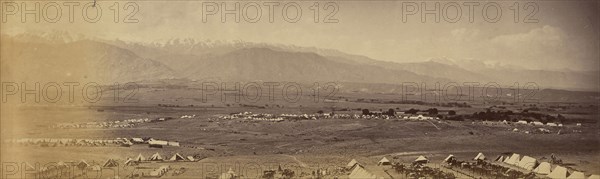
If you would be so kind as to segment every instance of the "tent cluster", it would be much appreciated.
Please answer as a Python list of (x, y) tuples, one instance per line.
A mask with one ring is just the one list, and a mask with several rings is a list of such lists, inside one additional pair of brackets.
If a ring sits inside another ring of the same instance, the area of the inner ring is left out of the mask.
[(4, 142), (28, 146), (30, 145), (49, 146), (54, 146), (52, 147), (61, 146), (100, 146), (121, 145), (126, 143), (122, 140), (118, 139), (70, 139), (62, 138), (58, 139), (54, 138), (23, 138), (19, 139), (9, 139)]
[[(525, 156), (521, 157), (519, 154), (514, 153), (510, 157), (506, 156), (500, 156), (496, 158), (496, 162), (503, 162), (510, 165), (516, 166), (525, 170), (533, 172), (537, 174), (544, 175), (548, 178), (555, 179), (584, 179), (586, 178), (584, 173), (577, 171), (569, 172), (567, 168), (558, 165), (553, 168), (551, 164), (547, 162), (539, 162), (534, 158), (529, 156)], [(600, 178), (598, 175), (592, 175), (587, 179), (596, 178)]]
[[(242, 113), (227, 115), (222, 115), (217, 118), (222, 119), (239, 119), (254, 120), (271, 121), (294, 120), (306, 120), (327, 119), (331, 118), (336, 119), (346, 119), (353, 118), (353, 116), (348, 114), (331, 114), (327, 113), (319, 114), (278, 114), (280, 115), (263, 113), (257, 114), (250, 112), (240, 112)], [(359, 115), (355, 115), (354, 118), (359, 118)]]
[[(446, 164), (450, 163), (454, 161), (456, 161), (456, 157), (454, 155), (450, 154), (444, 159), (442, 163)], [(473, 160), (478, 161), (482, 161), (487, 160), (486, 156), (483, 153), (479, 152), (473, 159)], [(423, 156), (421, 156), (416, 160), (424, 161), (427, 159)]]
[(128, 158), (125, 163), (125, 165), (132, 165), (136, 163), (139, 163), (149, 161), (165, 161), (178, 162), (182, 162), (191, 161), (191, 162), (195, 161), (194, 157), (190, 156), (184, 157), (178, 153), (176, 153), (166, 161), (158, 152), (147, 158), (145, 157), (140, 153), (137, 157), (133, 158)]
[(192, 115), (183, 115), (179, 118), (182, 119), (186, 119), (184, 118), (191, 119), (196, 117), (196, 115), (194, 114)]
[(67, 129), (74, 128), (129, 128), (141, 123), (145, 123), (153, 121), (153, 120), (146, 118), (141, 118), (139, 119), (130, 119), (120, 120), (105, 122), (97, 122), (75, 123), (64, 123), (53, 125), (53, 128)]
[(180, 145), (180, 143), (176, 141), (169, 141), (156, 139), (149, 137), (151, 138), (138, 138), (134, 137), (130, 140), (126, 138), (119, 138), (117, 139), (122, 140), (130, 144), (149, 144), (149, 147), (154, 147), (161, 148), (164, 146), (172, 146), (179, 147)]
[(391, 115), (384, 112), (378, 111), (372, 111), (367, 114), (332, 114), (328, 113), (308, 114), (278, 114), (280, 115), (264, 113), (257, 114), (250, 112), (243, 112), (235, 114), (225, 115), (218, 115), (216, 119), (219, 120), (242, 119), (247, 120), (274, 121), (276, 122), (286, 120), (307, 120), (330, 119), (389, 119), (396, 118), (394, 119), (415, 120), (425, 120), (440, 119), (436, 117), (425, 116), (421, 114), (417, 115), (399, 115), (395, 114)]
[(149, 143), (149, 147), (162, 148), (164, 146), (173, 146), (178, 147), (180, 146), (179, 142), (173, 141), (169, 141), (161, 140), (152, 139), (147, 141), (148, 145)]
[(414, 120), (427, 120), (440, 119), (437, 117), (425, 116), (421, 114), (417, 115), (407, 115), (401, 116), (401, 119)]
[(515, 123), (517, 124), (522, 124), (526, 125), (527, 124), (537, 126), (544, 126), (544, 125), (552, 127), (563, 127), (563, 124), (559, 123), (549, 122), (545, 124), (541, 122), (537, 121), (534, 121), (530, 123), (530, 122), (524, 120), (520, 120)]
[[(346, 166), (347, 170), (351, 171), (348, 178), (351, 179), (377, 179), (384, 178), (379, 176), (378, 176), (367, 170), (366, 170), (364, 166), (355, 159), (352, 159)], [(391, 161), (384, 157), (378, 162), (378, 165), (391, 165)]]
[(546, 162), (540, 163), (534, 158), (529, 156), (525, 156), (521, 157), (520, 154), (513, 153), (510, 157), (506, 156), (500, 156), (496, 158), (496, 161), (501, 162), (521, 168), (528, 171), (538, 171), (542, 172), (538, 174), (549, 174), (545, 171), (550, 169), (545, 168), (550, 167), (549, 163)]
[(361, 165), (357, 160), (353, 159), (346, 165), (346, 171), (350, 171), (350, 174), (348, 176), (349, 179), (377, 179), (388, 178), (392, 177), (389, 172), (393, 171), (398, 174), (404, 174), (404, 176), (412, 178), (455, 178), (453, 173), (445, 172), (439, 169), (430, 167), (424, 164), (430, 161), (424, 156), (418, 156), (411, 165), (407, 166), (403, 164), (399, 163), (393, 163), (386, 157), (382, 157), (377, 163), (377, 167), (366, 167)]
[(36, 165), (36, 167), (26, 162), (24, 164), (26, 171), (36, 172), (45, 178), (58, 178), (66, 172), (72, 172), (73, 170), (68, 168), (77, 168), (76, 172), (77, 171), (100, 171), (104, 168), (111, 168), (118, 167), (119, 163), (113, 159), (109, 159), (101, 165), (93, 162), (91, 164), (84, 160), (80, 160), (79, 162), (66, 162), (60, 161), (56, 163), (50, 163), (53, 165), (43, 165), (45, 166)]
[(148, 144), (152, 147), (157, 147), (161, 148), (164, 146), (172, 146), (179, 147), (180, 143), (176, 141), (171, 141), (159, 140), (151, 138), (144, 139), (140, 138), (133, 138), (129, 139), (127, 138), (105, 139), (72, 139), (62, 138), (58, 139), (54, 138), (22, 138), (20, 139), (10, 139), (6, 140), (6, 143), (9, 143), (27, 146), (33, 145), (58, 147), (59, 146), (88, 146), (92, 147), (107, 146), (126, 146), (128, 147), (135, 144)]
[(272, 114), (263, 113), (257, 114), (250, 112), (242, 112), (242, 113), (227, 115), (222, 115), (218, 116), (218, 119), (240, 119), (249, 120), (268, 121), (272, 121), (276, 122), (283, 121), (284, 119), (284, 117)]
[[(525, 156), (521, 157), (521, 155), (514, 153), (510, 155), (501, 155), (495, 158), (494, 162), (485, 162), (486, 158), (482, 153), (478, 153), (477, 156), (472, 159), (477, 161), (475, 162), (468, 162), (457, 160), (454, 155), (450, 155), (444, 159), (442, 165), (447, 165), (450, 167), (457, 167), (466, 168), (474, 173), (485, 171), (495, 171), (488, 173), (482, 174), (483, 178), (502, 178), (506, 177), (513, 178), (529, 178), (542, 175), (545, 178), (558, 179), (556, 178), (569, 179), (578, 179), (576, 178), (586, 179), (585, 175), (581, 172), (576, 171), (570, 172), (565, 167), (557, 166), (553, 169), (551, 164), (547, 162), (538, 162), (538, 160), (529, 156)], [(552, 162), (561, 161), (557, 160), (552, 154)], [(597, 177), (595, 174), (589, 177), (592, 178)], [(508, 165), (511, 165), (515, 167), (509, 167)], [(478, 178), (479, 176), (470, 176)]]

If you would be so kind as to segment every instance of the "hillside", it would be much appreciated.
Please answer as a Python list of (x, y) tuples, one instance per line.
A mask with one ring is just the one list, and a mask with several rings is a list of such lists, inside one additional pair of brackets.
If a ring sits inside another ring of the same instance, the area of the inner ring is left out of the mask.
[(148, 59), (141, 58), (131, 51), (103, 43), (86, 40), (68, 43), (54, 44), (24, 42), (11, 38), (3, 37), (2, 41), (2, 73), (3, 79), (7, 79), (21, 81), (68, 81), (105, 83), (138, 81), (151, 78), (156, 79), (173, 78), (174, 74), (172, 70), (161, 63)]
[(194, 79), (205, 79), (205, 78), (240, 81), (287, 81), (304, 82), (327, 81), (359, 82), (382, 83), (397, 83), (409, 81), (425, 81), (429, 82), (440, 81), (445, 81), (445, 79), (439, 79), (416, 74), (409, 71), (385, 69), (377, 66), (342, 63), (334, 61), (314, 53), (278, 51), (267, 48), (246, 48), (227, 53), (222, 55), (199, 58), (194, 61), (190, 61), (189, 66), (181, 71), (182, 77)]
[[(402, 82), (432, 83), (439, 82), (478, 82), (484, 84), (494, 82), (506, 87), (518, 82), (521, 86), (529, 82), (534, 82), (541, 88), (593, 91), (600, 89), (600, 81), (597, 77), (598, 71), (585, 72), (565, 70), (541, 70), (527, 69), (504, 64), (490, 64), (481, 60), (463, 59), (457, 60), (444, 57), (431, 59), (423, 62), (396, 62), (382, 61), (359, 55), (345, 53), (337, 50), (308, 47), (300, 47), (292, 45), (254, 43), (239, 41), (232, 42), (186, 39), (172, 39), (165, 42), (142, 43), (117, 40), (93, 39), (61, 32), (38, 34), (23, 34), (12, 37), (3, 35), (3, 43), (14, 45), (4, 45), (3, 48), (14, 48), (19, 50), (9, 50), (2, 56), (11, 55), (16, 59), (24, 58), (30, 60), (21, 60), (17, 63), (10, 61), (7, 65), (20, 65), (17, 69), (42, 68), (51, 67), (50, 61), (63, 62), (77, 68), (50, 73), (40, 77), (64, 77), (66, 72), (73, 76), (100, 79), (100, 81), (134, 81), (171, 78), (187, 78), (195, 80), (211, 79), (241, 81), (296, 81), (303, 82), (328, 81), (391, 84), (398, 84)], [(74, 59), (86, 59), (85, 65)], [(34, 53), (23, 55), (26, 49)], [(50, 70), (61, 69), (64, 65), (59, 68), (47, 68)], [(19, 76), (31, 76), (36, 74), (18, 75)], [(24, 65), (31, 63), (35, 65)]]

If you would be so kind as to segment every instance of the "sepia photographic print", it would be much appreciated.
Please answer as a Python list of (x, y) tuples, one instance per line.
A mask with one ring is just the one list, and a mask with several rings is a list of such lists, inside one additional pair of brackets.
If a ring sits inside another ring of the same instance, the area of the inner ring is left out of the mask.
[(299, 0), (293, 1), (261, 0), (0, 0), (0, 179), (89, 179), (163, 178), (184, 179), (600, 179), (600, 2), (595, 0), (471, 0), (373, 0)]

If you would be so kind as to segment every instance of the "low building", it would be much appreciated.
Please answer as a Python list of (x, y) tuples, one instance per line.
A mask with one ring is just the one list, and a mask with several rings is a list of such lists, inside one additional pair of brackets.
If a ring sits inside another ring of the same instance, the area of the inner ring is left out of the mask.
[(148, 140), (149, 147), (160, 148), (164, 147), (162, 146), (166, 146), (168, 145), (168, 141), (156, 140), (150, 140), (149, 142)]

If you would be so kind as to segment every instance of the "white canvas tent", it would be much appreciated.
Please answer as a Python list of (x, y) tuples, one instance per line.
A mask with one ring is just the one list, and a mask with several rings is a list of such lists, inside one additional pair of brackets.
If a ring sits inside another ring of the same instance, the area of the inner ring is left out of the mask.
[(592, 175), (587, 178), (589, 179), (600, 179), (600, 175)]
[(501, 155), (499, 155), (495, 160), (495, 161), (502, 162), (505, 160), (505, 156)]
[(385, 157), (383, 157), (378, 163), (378, 165), (391, 165), (391, 162)]
[(451, 154), (442, 161), (447, 162), (448, 162), (453, 159), (455, 158), (454, 155)]
[(518, 162), (517, 166), (521, 168), (525, 169), (529, 171), (533, 170), (536, 166), (538, 162), (537, 161), (536, 159), (529, 156), (525, 156)]
[(135, 159), (135, 161), (139, 162), (144, 161), (147, 159), (140, 153)]
[(193, 156), (187, 156), (187, 159), (190, 161), (194, 162), (195, 160)]
[(118, 167), (118, 163), (113, 159), (109, 159), (104, 163), (103, 167), (108, 167), (106, 168), (111, 167)]
[(566, 178), (568, 179), (586, 179), (585, 174), (581, 172), (577, 171), (574, 171), (573, 173), (569, 175), (570, 176)]
[(478, 155), (472, 160), (485, 160), (486, 158), (484, 154), (482, 153), (478, 153)]
[(180, 145), (180, 143), (175, 141), (168, 141), (167, 145), (172, 146), (174, 146), (179, 147)]
[(358, 167), (354, 167), (356, 168), (350, 173), (348, 178), (351, 179), (377, 179), (379, 178), (375, 175), (364, 169), (363, 167), (359, 166)]
[(520, 155), (515, 153), (509, 158), (509, 159), (504, 162), (511, 165), (518, 165), (518, 164), (520, 160)]
[(127, 158), (127, 159), (124, 164), (126, 165), (130, 165), (133, 164), (134, 160), (130, 158)]
[(160, 161), (164, 159), (162, 157), (158, 152), (154, 154), (148, 159), (151, 161)]
[(567, 178), (567, 173), (568, 175), (567, 169), (561, 166), (556, 166), (552, 171), (551, 173), (547, 175), (548, 178), (557, 179), (563, 179)]
[(147, 142), (149, 143), (147, 144), (159, 146), (164, 146), (168, 145), (168, 141), (158, 140), (151, 140)]
[(174, 154), (170, 159), (170, 161), (185, 161), (186, 159), (178, 153)]
[(132, 141), (135, 143), (142, 143), (145, 141), (141, 138), (132, 138)]
[(347, 165), (346, 167), (348, 168), (352, 168), (354, 165), (359, 164), (357, 160), (356, 159), (352, 159)]
[(542, 162), (542, 164), (541, 162), (539, 166), (538, 164), (538, 167), (533, 170), (534, 172), (539, 174), (546, 175), (550, 173), (551, 173), (551, 164), (547, 162)]
[(428, 162), (428, 159), (425, 157), (421, 155), (422, 156), (417, 157), (417, 159), (415, 159), (415, 162), (426, 163)]

